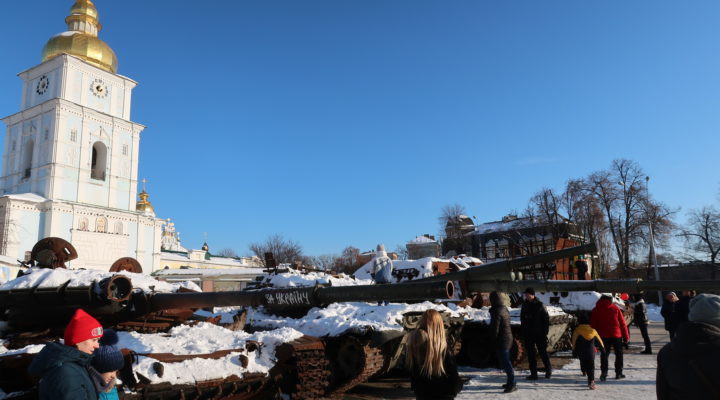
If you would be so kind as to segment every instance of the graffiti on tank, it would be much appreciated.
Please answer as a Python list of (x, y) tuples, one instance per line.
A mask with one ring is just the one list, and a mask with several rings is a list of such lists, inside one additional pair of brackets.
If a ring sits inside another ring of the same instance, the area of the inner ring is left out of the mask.
[(310, 305), (310, 299), (308, 291), (293, 291), (291, 292), (283, 292), (271, 293), (265, 294), (265, 300), (268, 305)]

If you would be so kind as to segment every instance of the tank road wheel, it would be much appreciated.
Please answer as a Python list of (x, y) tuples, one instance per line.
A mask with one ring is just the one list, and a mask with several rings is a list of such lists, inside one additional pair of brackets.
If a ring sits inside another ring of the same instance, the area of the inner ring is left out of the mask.
[(337, 351), (337, 365), (338, 369), (335, 372), (343, 379), (353, 378), (362, 372), (365, 366), (365, 350), (363, 345), (354, 337), (346, 337), (340, 344)]
[(40, 268), (66, 268), (65, 262), (79, 258), (76, 249), (67, 241), (63, 239), (55, 237), (48, 237), (37, 242), (32, 249), (31, 254), (31, 258)]
[(140, 263), (135, 259), (131, 257), (124, 257), (115, 261), (110, 268), (109, 272), (115, 272), (126, 271), (136, 273), (142, 273), (142, 268)]

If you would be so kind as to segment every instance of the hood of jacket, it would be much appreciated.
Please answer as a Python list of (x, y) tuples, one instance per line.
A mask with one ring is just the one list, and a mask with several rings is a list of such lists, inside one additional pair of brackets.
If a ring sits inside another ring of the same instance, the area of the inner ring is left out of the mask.
[(596, 303), (596, 308), (610, 308), (613, 304), (611, 300), (606, 298), (600, 298)]
[(712, 350), (717, 348), (720, 344), (720, 327), (710, 324), (694, 322), (686, 322), (679, 327), (674, 337), (669, 346), (679, 354), (689, 358), (709, 354)]
[(593, 339), (597, 334), (596, 330), (592, 328), (589, 324), (582, 324), (577, 327), (575, 332), (576, 332), (585, 339), (589, 341)]
[(92, 355), (84, 353), (73, 347), (68, 346), (55, 342), (51, 342), (46, 345), (33, 359), (28, 371), (32, 375), (40, 377), (44, 376), (49, 370), (68, 362), (76, 363), (84, 367), (89, 367)]

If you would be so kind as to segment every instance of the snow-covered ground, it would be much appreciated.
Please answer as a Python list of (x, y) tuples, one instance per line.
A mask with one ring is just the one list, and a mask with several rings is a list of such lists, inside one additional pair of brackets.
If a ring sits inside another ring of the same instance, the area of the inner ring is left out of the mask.
[(518, 384), (518, 391), (508, 394), (502, 392), (501, 385), (505, 383), (505, 374), (501, 371), (493, 369), (485, 369), (461, 368), (461, 375), (470, 378), (457, 398), (458, 400), (481, 399), (558, 400), (601, 399), (626, 399), (639, 400), (656, 398), (655, 389), (657, 352), (669, 340), (660, 322), (650, 322), (650, 334), (653, 345), (654, 355), (644, 355), (637, 353), (641, 346), (642, 339), (637, 328), (631, 326), (631, 346), (635, 352), (624, 354), (624, 372), (626, 379), (614, 380), (614, 354), (610, 354), (610, 366), (609, 379), (605, 382), (599, 382), (600, 368), (600, 358), (596, 356), (596, 390), (588, 390), (586, 377), (581, 376), (579, 361), (575, 358), (561, 369), (556, 369), (550, 380), (541, 379), (534, 382), (524, 380), (529, 371), (523, 370), (515, 371)]

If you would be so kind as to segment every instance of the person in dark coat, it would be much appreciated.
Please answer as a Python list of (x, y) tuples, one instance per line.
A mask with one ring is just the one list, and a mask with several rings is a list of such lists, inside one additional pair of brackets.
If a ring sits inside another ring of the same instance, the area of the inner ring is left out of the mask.
[(661, 314), (664, 319), (664, 326), (666, 331), (668, 331), (671, 341), (674, 336), (678, 324), (678, 320), (677, 305), (678, 298), (674, 292), (670, 292), (666, 294), (665, 299), (661, 308)]
[(690, 300), (696, 296), (696, 291), (689, 290), (691, 291), (683, 291), (682, 296), (676, 303), (676, 318), (675, 322), (677, 329), (683, 323), (688, 321), (688, 319), (690, 308)]
[(700, 294), (690, 301), (689, 321), (678, 328), (675, 337), (659, 351), (658, 356), (656, 383), (656, 394), (658, 400), (691, 399), (720, 399), (720, 369), (717, 364), (720, 359), (720, 296), (709, 294)]
[(521, 327), (529, 362), (530, 374), (526, 379), (531, 380), (538, 380), (537, 372), (536, 349), (542, 360), (546, 371), (545, 376), (549, 379), (552, 373), (552, 369), (547, 351), (549, 326), (549, 315), (543, 304), (535, 295), (535, 291), (531, 288), (527, 288), (524, 293), (525, 300), (522, 305), (521, 310)]
[(579, 324), (573, 333), (572, 340), (573, 355), (579, 358), (582, 372), (587, 375), (589, 389), (593, 390), (596, 388), (595, 383), (595, 353), (597, 348), (604, 352), (604, 345), (597, 331), (590, 326), (586, 315), (581, 314), (579, 318)]
[(607, 377), (609, 360), (609, 353), (611, 349), (615, 352), (615, 379), (620, 379), (625, 378), (623, 371), (623, 345), (629, 343), (629, 332), (624, 317), (623, 312), (613, 303), (611, 294), (603, 294), (601, 298), (597, 301), (595, 308), (592, 310), (590, 324), (599, 334), (603, 341), (605, 350), (601, 355), (601, 373), (600, 380), (605, 381)]
[(649, 322), (647, 314), (647, 308), (642, 294), (638, 293), (633, 295), (633, 301), (632, 303), (634, 315), (633, 321), (640, 331), (643, 338), (645, 348), (640, 354), (652, 354), (651, 343), (648, 332), (648, 326)]
[(41, 377), (38, 388), (40, 400), (98, 400), (98, 394), (89, 372), (93, 351), (99, 347), (98, 341), (103, 334), (102, 327), (99, 322), (79, 308), (64, 331), (64, 344), (53, 342), (46, 345), (34, 358), (28, 370), (31, 375)]
[(577, 273), (577, 279), (580, 280), (585, 280), (587, 279), (587, 275), (589, 268), (587, 263), (582, 257), (575, 261), (575, 266)]
[(494, 291), (490, 293), (490, 299), (491, 307), (489, 311), (491, 317), (490, 328), (492, 336), (492, 341), (500, 366), (506, 373), (507, 380), (503, 387), (505, 393), (509, 393), (517, 390), (512, 364), (510, 360), (510, 352), (513, 342), (513, 337), (511, 329), (509, 312), (501, 296), (498, 292)]

